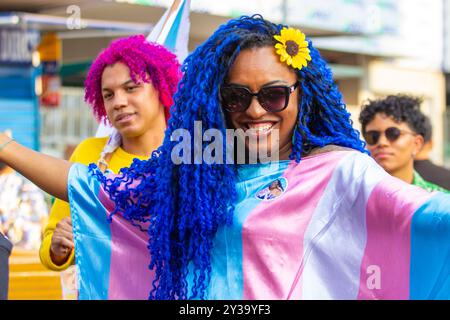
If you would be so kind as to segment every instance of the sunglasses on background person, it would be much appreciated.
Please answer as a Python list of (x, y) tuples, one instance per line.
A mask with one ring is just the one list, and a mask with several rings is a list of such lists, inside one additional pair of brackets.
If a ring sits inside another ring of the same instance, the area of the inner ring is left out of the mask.
[(378, 142), (381, 136), (383, 133), (389, 142), (393, 142), (397, 140), (403, 133), (408, 134), (416, 135), (416, 133), (411, 132), (399, 129), (400, 128), (394, 127), (388, 127), (384, 132), (382, 131), (373, 130), (363, 133), (363, 136), (368, 145), (376, 145)]
[(254, 96), (256, 96), (259, 103), (267, 112), (279, 112), (283, 110), (287, 107), (291, 93), (295, 91), (299, 84), (298, 80), (296, 83), (290, 86), (284, 86), (280, 85), (274, 86), (269, 86), (261, 88), (259, 92), (253, 93), (246, 87), (235, 85), (223, 85), (220, 89), (220, 100), (223, 107), (229, 112), (243, 112), (248, 109)]

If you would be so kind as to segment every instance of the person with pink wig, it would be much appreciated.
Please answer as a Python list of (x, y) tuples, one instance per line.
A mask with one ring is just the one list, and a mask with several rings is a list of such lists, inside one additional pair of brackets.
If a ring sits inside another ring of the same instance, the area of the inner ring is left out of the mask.
[[(109, 47), (101, 52), (90, 67), (85, 83), (85, 100), (92, 108), (93, 113), (98, 121), (112, 126), (117, 134), (103, 138), (89, 138), (79, 143), (69, 161), (87, 164), (96, 162), (102, 169), (118, 173), (121, 168), (130, 166), (134, 158), (147, 159), (156, 148), (162, 143), (169, 115), (169, 110), (173, 103), (173, 97), (181, 76), (180, 65), (175, 55), (159, 44), (149, 42), (141, 35), (118, 39), (112, 42)], [(53, 205), (40, 249), (40, 258), (43, 265), (52, 270), (59, 271), (66, 270), (74, 261), (74, 246), (69, 203), (57, 199)]]

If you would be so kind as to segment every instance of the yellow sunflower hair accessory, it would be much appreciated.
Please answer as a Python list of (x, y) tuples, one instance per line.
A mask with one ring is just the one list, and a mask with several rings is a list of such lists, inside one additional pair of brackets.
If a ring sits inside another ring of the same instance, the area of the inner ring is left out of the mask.
[(279, 42), (275, 46), (277, 55), (280, 55), (280, 61), (285, 62), (293, 67), (299, 70), (307, 66), (307, 61), (311, 61), (310, 51), (308, 48), (308, 43), (305, 39), (305, 34), (299, 30), (294, 28), (283, 28), (280, 33), (280, 35), (275, 35), (274, 38)]

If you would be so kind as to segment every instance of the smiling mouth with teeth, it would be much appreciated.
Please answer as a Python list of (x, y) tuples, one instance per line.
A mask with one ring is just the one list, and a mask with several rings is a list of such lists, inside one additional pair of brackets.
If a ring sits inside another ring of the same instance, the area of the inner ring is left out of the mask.
[(266, 133), (270, 132), (273, 127), (274, 127), (276, 123), (272, 122), (268, 123), (247, 123), (246, 126), (245, 131), (247, 132), (248, 130), (250, 134), (252, 132), (257, 133)]

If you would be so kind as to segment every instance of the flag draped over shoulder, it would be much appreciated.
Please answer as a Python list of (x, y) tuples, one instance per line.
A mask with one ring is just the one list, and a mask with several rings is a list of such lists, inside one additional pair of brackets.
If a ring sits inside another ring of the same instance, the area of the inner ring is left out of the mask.
[[(110, 214), (113, 210), (113, 206), (107, 195), (101, 190), (99, 181), (87, 173), (88, 168), (74, 163), (71, 173), (69, 193), (75, 248), (75, 252), (78, 298), (83, 300), (130, 299), (146, 299), (151, 289), (153, 274), (149, 269), (149, 257), (147, 248), (148, 234), (124, 219), (119, 215), (114, 215), (110, 223), (108, 219)], [(76, 177), (85, 177), (88, 179), (80, 179)]]
[[(431, 193), (390, 176), (368, 156), (357, 151), (333, 151), (304, 158), (299, 164), (293, 161), (244, 166), (240, 167), (236, 189), (238, 194), (232, 224), (221, 226), (217, 232), (211, 254), (211, 276), (206, 293), (209, 299), (450, 299), (450, 195), (437, 192)], [(74, 164), (69, 173), (69, 196), (72, 214), (80, 299), (147, 299), (155, 276), (148, 267), (150, 259), (147, 247), (148, 234), (116, 214), (111, 224), (106, 219), (115, 207), (98, 181), (85, 166)], [(192, 277), (188, 276), (188, 286), (192, 285)]]
[[(80, 299), (147, 299), (151, 286), (151, 281), (141, 281), (152, 276), (148, 268), (149, 260), (147, 246), (148, 237), (146, 233), (131, 225), (119, 216), (114, 216), (111, 224), (107, 221), (110, 211), (99, 202), (89, 198), (88, 189), (99, 191), (99, 186), (85, 185), (86, 194), (81, 193), (73, 197), (72, 203), (80, 203), (80, 206), (72, 206), (71, 211), (74, 227), (74, 238), (76, 246), (77, 279)], [(190, 25), (189, 16), (190, 0), (175, 0), (172, 5), (166, 11), (147, 37), (147, 40), (161, 44), (177, 55), (178, 60), (182, 62), (188, 54), (188, 45)], [(113, 152), (121, 143), (121, 137), (115, 129), (101, 123), (95, 136), (111, 136), (103, 151), (105, 154)], [(122, 270), (133, 270), (134, 275), (123, 273)], [(95, 209), (83, 211), (82, 209), (90, 206)], [(134, 279), (138, 279), (138, 283), (133, 283)], [(122, 281), (114, 281), (118, 277)]]

